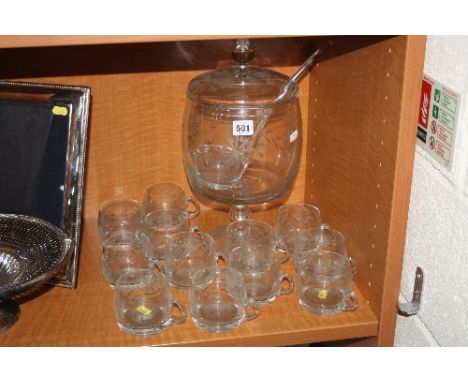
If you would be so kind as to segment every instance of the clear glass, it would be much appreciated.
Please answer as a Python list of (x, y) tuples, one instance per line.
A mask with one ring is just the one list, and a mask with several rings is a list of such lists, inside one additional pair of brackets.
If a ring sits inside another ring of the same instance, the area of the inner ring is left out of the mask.
[(192, 285), (189, 290), (189, 303), (193, 322), (200, 328), (207, 331), (219, 333), (236, 329), (243, 321), (255, 319), (258, 315), (259, 311), (254, 301), (248, 298), (246, 289), (243, 280), (242, 274), (234, 269), (225, 267), (221, 269), (211, 268), (207, 268), (197, 271), (194, 275), (192, 281)]
[(130, 199), (123, 199), (119, 200), (114, 200), (103, 203), (100, 208), (98, 216), (98, 227), (101, 240), (103, 243), (112, 233), (125, 231), (137, 233), (142, 231), (144, 216), (144, 211), (140, 202)]
[(235, 269), (242, 273), (248, 297), (252, 298), (258, 304), (265, 304), (273, 302), (278, 295), (286, 295), (291, 293), (294, 287), (294, 283), (291, 277), (286, 274), (281, 272), (280, 265), (280, 261), (272, 249), (264, 246), (251, 246), (248, 245), (235, 248), (233, 251), (224, 255), (227, 266)]
[(154, 268), (154, 264), (151, 260), (152, 254), (150, 243), (148, 237), (143, 234), (138, 235), (132, 232), (116, 232), (107, 238), (103, 245), (102, 266), (102, 271), (105, 279), (109, 286), (114, 287), (115, 283), (119, 276), (128, 271), (134, 269), (150, 269)]
[(313, 205), (307, 204), (295, 204), (293, 205), (284, 205), (279, 208), (274, 230), (277, 250), (284, 253), (286, 259), (293, 254), (296, 241), (299, 233), (307, 229), (316, 228), (320, 228), (322, 223), (319, 209)]
[[(225, 235), (225, 246), (223, 256), (226, 262), (227, 266), (236, 269), (241, 272), (244, 278), (244, 283), (249, 297), (253, 299), (258, 303), (268, 303), (274, 301), (277, 295), (291, 293), (293, 289), (293, 280), (287, 275), (281, 273), (280, 268), (281, 258), (276, 255), (274, 247), (274, 241), (272, 227), (268, 224), (263, 222), (251, 220), (230, 223), (227, 227)], [(282, 286), (283, 282), (288, 284), (287, 289)]]
[[(185, 169), (190, 183), (194, 191), (210, 199), (226, 204), (250, 205), (273, 200), (284, 196), (291, 188), (299, 167), (302, 139), (302, 126), (296, 85), (291, 83), (289, 77), (271, 70), (244, 64), (212, 70), (202, 74), (191, 81), (188, 87), (183, 133), (183, 148)], [(287, 88), (287, 93), (279, 98)]]
[(298, 233), (295, 240), (293, 253), (296, 266), (298, 261), (301, 261), (301, 258), (317, 251), (322, 250), (336, 253), (340, 255), (344, 262), (352, 261), (347, 254), (346, 240), (343, 234), (337, 230), (331, 229), (328, 225), (324, 224), (319, 228), (313, 228), (302, 231)]
[[(144, 199), (143, 203), (146, 213), (148, 213), (159, 210), (175, 209), (186, 210), (189, 214), (190, 220), (198, 216), (200, 212), (200, 206), (197, 200), (190, 196), (186, 196), (182, 187), (175, 183), (160, 182), (162, 183), (154, 183), (146, 187), (144, 191)], [(189, 205), (191, 205), (192, 209), (189, 209)]]
[(246, 220), (242, 221), (233, 222), (227, 225), (225, 234), (224, 249), (224, 254), (233, 253), (238, 247), (248, 247), (252, 249), (268, 253), (272, 252), (274, 248), (274, 239), (272, 227), (268, 224), (260, 221), (250, 220)]
[[(154, 270), (131, 270), (120, 276), (117, 281), (114, 290), (114, 314), (120, 329), (124, 332), (132, 336), (146, 336), (156, 334), (160, 332), (170, 325), (183, 323), (186, 319), (186, 313), (183, 304), (176, 300), (172, 299), (172, 295), (166, 279), (163, 275)], [(179, 314), (174, 314), (173, 309), (177, 308)]]
[(176, 209), (169, 209), (167, 210), (160, 210), (152, 212), (146, 215), (145, 220), (145, 226), (146, 232), (150, 240), (155, 258), (159, 260), (158, 264), (162, 269), (164, 258), (167, 252), (167, 244), (170, 237), (176, 233), (190, 230), (190, 225), (189, 214), (184, 211)]
[(164, 259), (164, 270), (170, 284), (180, 289), (186, 289), (191, 286), (193, 273), (201, 269), (215, 267), (217, 260), (214, 244), (214, 240), (208, 234), (201, 232), (180, 232), (173, 235), (168, 242), (167, 253)]
[(357, 309), (357, 297), (353, 291), (352, 286), (353, 276), (351, 265), (343, 265), (342, 256), (334, 252), (321, 251), (317, 254), (304, 257), (298, 264), (296, 271), (297, 275), (296, 280), (299, 302), (305, 309), (311, 312), (322, 315), (331, 315), (346, 311)]
[(355, 271), (354, 266), (346, 251), (346, 245), (344, 237), (340, 232), (326, 228), (305, 230), (298, 235), (294, 255), (296, 271), (296, 286), (300, 305), (309, 311), (321, 315), (330, 315), (345, 311), (357, 309), (358, 300), (352, 284)]

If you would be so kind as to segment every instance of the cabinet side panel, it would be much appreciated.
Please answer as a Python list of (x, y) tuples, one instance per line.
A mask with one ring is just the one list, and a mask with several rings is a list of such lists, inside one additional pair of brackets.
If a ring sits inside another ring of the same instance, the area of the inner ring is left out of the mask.
[(397, 158), (394, 179), (394, 187), (389, 237), (387, 264), (384, 283), (385, 287), (383, 297), (379, 329), (378, 344), (385, 346), (393, 346), (396, 323), (397, 307), (396, 307), (399, 295), (402, 266), (406, 234), (408, 210), (409, 208), (416, 140), (415, 128), (417, 121), (422, 78), (423, 74), (426, 40), (423, 36), (410, 36), (407, 41), (405, 67), (403, 82), (403, 91), (401, 99), (400, 128), (397, 151)]
[[(305, 196), (306, 201), (318, 206), (323, 214), (323, 220), (344, 233), (348, 241), (348, 250), (357, 263), (356, 281), (367, 300), (359, 303), (368, 303), (379, 318), (380, 332), (394, 326), (396, 297), (398, 292), (412, 174), (412, 167), (415, 145), (415, 128), (418, 97), (417, 87), (420, 83), (424, 55), (420, 47), (425, 48), (421, 38), (414, 38), (418, 46), (417, 52), (410, 52), (411, 38), (397, 37), (321, 63), (311, 74)], [(414, 72), (409, 73), (408, 65), (414, 66)]]

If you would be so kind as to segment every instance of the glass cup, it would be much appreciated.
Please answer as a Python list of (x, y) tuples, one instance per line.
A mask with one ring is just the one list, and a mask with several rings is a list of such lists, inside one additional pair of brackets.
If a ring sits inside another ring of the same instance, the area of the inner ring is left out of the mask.
[[(254, 300), (258, 304), (264, 304), (273, 302), (278, 295), (286, 295), (291, 293), (294, 288), (294, 283), (291, 277), (281, 272), (280, 265), (280, 260), (271, 247), (259, 245), (260, 246), (247, 245), (234, 248), (231, 253), (225, 253), (225, 257), (227, 266), (235, 269), (242, 273), (248, 296)], [(283, 285), (287, 283), (287, 286)]]
[(150, 243), (148, 237), (143, 234), (139, 235), (134, 232), (115, 232), (105, 240), (102, 258), (102, 269), (104, 277), (109, 286), (114, 287), (116, 281), (121, 274), (133, 269), (149, 269), (154, 268), (154, 264), (151, 260), (152, 254)]
[(153, 250), (153, 254), (161, 271), (164, 271), (164, 258), (167, 252), (167, 244), (170, 237), (176, 233), (190, 230), (189, 214), (185, 211), (176, 209), (170, 209), (166, 210), (160, 210), (154, 211), (146, 215), (145, 220), (145, 229), (151, 243)]
[[(292, 292), (294, 284), (291, 278), (285, 274), (281, 274), (280, 267), (280, 259), (275, 252), (274, 247), (273, 230), (269, 224), (253, 220), (245, 220), (231, 223), (226, 228), (226, 233), (224, 243), (224, 258), (228, 267), (234, 268), (241, 272), (244, 278), (244, 282), (249, 297), (253, 299), (258, 303), (267, 303), (271, 302), (280, 294), (288, 294)], [(288, 287), (284, 289), (282, 281), (288, 282)]]
[(350, 261), (354, 271), (354, 264), (351, 259), (347, 254), (346, 241), (344, 235), (340, 232), (331, 228), (327, 224), (323, 224), (320, 228), (313, 228), (302, 231), (296, 236), (296, 241), (295, 241), (293, 254), (296, 266), (298, 261), (303, 256), (311, 252), (319, 249), (322, 250), (334, 252), (341, 255), (345, 261)]
[(294, 251), (294, 247), (298, 234), (306, 229), (317, 228), (321, 227), (321, 218), (319, 209), (313, 205), (307, 204), (295, 204), (293, 205), (284, 205), (279, 208), (274, 230), (276, 245), (277, 250), (284, 254), (283, 259), (287, 260)]
[(144, 211), (142, 205), (137, 201), (130, 199), (122, 199), (109, 201), (101, 205), (98, 216), (98, 227), (101, 240), (103, 242), (112, 234), (116, 232), (128, 231), (138, 233), (142, 231), (144, 216)]
[[(118, 278), (114, 289), (114, 312), (119, 328), (124, 332), (132, 336), (146, 336), (156, 334), (173, 324), (182, 324), (186, 319), (186, 312), (183, 304), (176, 300), (172, 299), (172, 295), (165, 276), (155, 270), (141, 269), (139, 270), (131, 270), (125, 273)], [(174, 308), (178, 308), (179, 314), (174, 314)]]
[(165, 273), (170, 283), (177, 288), (182, 289), (186, 289), (190, 287), (192, 282), (192, 277), (195, 272), (201, 269), (208, 268), (216, 266), (217, 258), (215, 252), (215, 247), (213, 238), (207, 234), (202, 232), (197, 232), (187, 231), (176, 233), (171, 236), (167, 245), (167, 252), (164, 261), (164, 267)]
[[(144, 202), (143, 202), (146, 213), (148, 213), (159, 210), (176, 209), (187, 211), (189, 215), (189, 219), (191, 220), (198, 216), (200, 212), (200, 206), (198, 201), (194, 198), (190, 196), (186, 196), (182, 187), (174, 183), (153, 183), (144, 189)], [(193, 205), (191, 210), (188, 209), (189, 204)]]
[(295, 246), (294, 256), (296, 271), (296, 285), (299, 301), (303, 308), (311, 312), (322, 315), (330, 315), (345, 311), (357, 309), (358, 301), (352, 285), (355, 268), (351, 258), (347, 256), (344, 236), (339, 232), (326, 227), (321, 229), (312, 229), (304, 231), (299, 235)]
[(252, 220), (244, 220), (233, 222), (227, 225), (224, 242), (224, 253), (232, 253), (236, 248), (245, 246), (254, 247), (264, 247), (264, 250), (273, 250), (274, 246), (274, 240), (272, 228), (269, 224), (263, 222)]
[(202, 269), (196, 272), (192, 279), (192, 284), (189, 290), (189, 302), (192, 319), (197, 326), (204, 330), (217, 333), (224, 332), (237, 328), (243, 321), (255, 319), (259, 313), (258, 308), (254, 301), (248, 297), (241, 273), (233, 268), (226, 267), (221, 269), (211, 268)]

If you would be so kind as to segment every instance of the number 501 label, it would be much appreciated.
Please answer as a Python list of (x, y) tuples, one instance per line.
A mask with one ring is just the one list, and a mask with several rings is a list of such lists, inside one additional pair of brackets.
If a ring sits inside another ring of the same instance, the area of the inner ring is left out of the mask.
[(254, 129), (253, 120), (241, 120), (239, 121), (233, 121), (233, 135), (236, 136), (248, 136), (253, 135), (254, 131)]

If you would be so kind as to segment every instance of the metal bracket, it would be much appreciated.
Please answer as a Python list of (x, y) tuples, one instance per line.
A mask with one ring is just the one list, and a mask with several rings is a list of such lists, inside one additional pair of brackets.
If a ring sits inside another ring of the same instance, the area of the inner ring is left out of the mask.
[(404, 303), (398, 302), (398, 312), (400, 315), (408, 317), (417, 314), (419, 311), (422, 292), (424, 277), (423, 269), (418, 266), (416, 270), (415, 280), (412, 301), (408, 303)]

